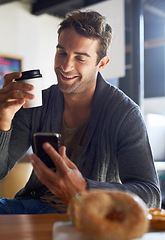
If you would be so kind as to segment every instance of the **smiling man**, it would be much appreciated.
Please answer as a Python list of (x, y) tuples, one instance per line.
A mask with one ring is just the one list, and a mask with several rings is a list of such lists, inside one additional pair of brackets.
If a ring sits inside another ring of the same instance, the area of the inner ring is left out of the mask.
[(96, 86), (97, 73), (106, 66), (109, 61), (108, 55), (103, 56), (97, 64), (98, 59), (97, 52), (100, 46), (100, 40), (98, 39), (88, 38), (81, 35), (74, 30), (74, 28), (66, 28), (60, 33), (57, 48), (55, 59), (55, 71), (57, 76), (59, 88), (64, 94), (65, 105), (63, 114), (63, 118), (66, 125), (68, 127), (74, 128), (78, 126), (85, 120), (89, 117), (91, 110), (91, 103)]
[(92, 39), (84, 37), (79, 34), (73, 29), (64, 29), (61, 33), (59, 37), (59, 43), (57, 46), (57, 52), (55, 58), (55, 71), (57, 75), (59, 87), (65, 93), (78, 93), (86, 95), (87, 91), (93, 95), (96, 85), (97, 72), (106, 66), (105, 65), (109, 62), (108, 56), (104, 56), (101, 60), (99, 64), (97, 64), (97, 50), (99, 47), (99, 39)]
[(101, 14), (93, 11), (73, 11), (61, 22), (58, 32), (58, 43), (56, 47), (55, 64), (54, 69), (59, 83), (43, 91), (43, 106), (37, 108), (27, 109), (22, 109), (25, 99), (32, 99), (34, 96), (24, 91), (33, 89), (33, 86), (13, 81), (13, 79), (20, 77), (22, 73), (15, 73), (7, 74), (4, 78), (4, 85), (0, 92), (0, 178), (5, 177), (8, 172), (23, 155), (33, 143), (33, 134), (37, 132), (57, 132), (62, 134), (61, 145), (58, 152), (48, 143), (44, 143), (43, 147), (54, 163), (54, 168), (50, 169), (34, 154), (31, 155), (31, 162), (34, 169), (30, 178), (25, 187), (18, 192), (14, 199), (0, 199), (0, 214), (24, 213), (28, 214), (57, 212), (61, 213), (66, 212), (68, 202), (74, 196), (75, 192), (80, 193), (88, 189), (102, 188), (113, 189), (132, 192), (142, 198), (146, 203), (148, 207), (160, 207), (160, 190), (156, 171), (154, 165), (145, 125), (138, 106), (119, 89), (107, 83), (103, 78), (100, 72), (109, 62), (107, 52), (112, 36), (112, 29)]

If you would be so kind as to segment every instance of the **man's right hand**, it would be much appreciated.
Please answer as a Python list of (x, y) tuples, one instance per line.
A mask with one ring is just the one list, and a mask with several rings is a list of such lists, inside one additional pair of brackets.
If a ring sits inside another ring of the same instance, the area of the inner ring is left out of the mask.
[(6, 74), (4, 77), (4, 81), (2, 89), (0, 89), (0, 130), (5, 131), (6, 131), (10, 130), (11, 126), (12, 119), (13, 119), (15, 114), (22, 106), (25, 102), (25, 99), (33, 99), (35, 95), (27, 93), (26, 91), (30, 91), (34, 88), (33, 85), (28, 84), (14, 81), (13, 80), (21, 77), (21, 72), (14, 72), (12, 73)]

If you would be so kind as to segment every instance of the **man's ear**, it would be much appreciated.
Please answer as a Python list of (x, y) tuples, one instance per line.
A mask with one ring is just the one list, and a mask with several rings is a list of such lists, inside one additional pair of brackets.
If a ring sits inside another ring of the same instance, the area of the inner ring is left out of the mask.
[(107, 55), (103, 57), (100, 61), (98, 65), (98, 71), (103, 70), (101, 69), (105, 69), (103, 68), (108, 64), (110, 60), (108, 56)]

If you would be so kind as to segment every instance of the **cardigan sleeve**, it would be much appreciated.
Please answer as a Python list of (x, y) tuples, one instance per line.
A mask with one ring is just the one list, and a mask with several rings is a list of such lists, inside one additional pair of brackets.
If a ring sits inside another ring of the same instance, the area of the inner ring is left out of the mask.
[(146, 128), (140, 112), (137, 106), (131, 110), (123, 120), (118, 131), (116, 153), (116, 160), (118, 163), (118, 169), (120, 180), (120, 182), (100, 182), (88, 179), (86, 179), (89, 189), (96, 188), (104, 188), (128, 191), (136, 194), (146, 203), (149, 208), (156, 208), (160, 207), (161, 200), (161, 196), (159, 182), (153, 159)]
[(29, 120), (31, 115), (29, 111), (30, 110), (26, 110), (22, 109), (16, 113), (15, 117), (12, 122), (12, 125), (10, 130), (6, 132), (0, 131), (0, 162), (1, 166), (0, 171), (0, 179), (4, 178), (17, 162), (22, 159), (23, 155), (24, 156), (31, 144), (30, 133), (30, 127)]

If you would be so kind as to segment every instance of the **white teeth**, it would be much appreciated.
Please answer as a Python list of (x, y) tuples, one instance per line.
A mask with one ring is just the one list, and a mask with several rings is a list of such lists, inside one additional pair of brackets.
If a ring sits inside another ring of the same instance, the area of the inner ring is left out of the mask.
[(72, 77), (64, 76), (63, 74), (64, 77), (70, 79), (74, 77)]
[(75, 76), (66, 76), (62, 74), (63, 77), (70, 79), (74, 77)]

